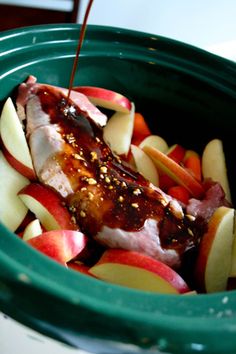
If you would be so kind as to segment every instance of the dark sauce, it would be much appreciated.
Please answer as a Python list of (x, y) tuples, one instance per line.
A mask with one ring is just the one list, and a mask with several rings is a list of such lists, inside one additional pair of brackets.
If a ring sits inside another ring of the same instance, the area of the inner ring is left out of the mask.
[(114, 155), (103, 139), (103, 130), (89, 116), (86, 112), (82, 111), (58, 91), (48, 86), (39, 90), (37, 94), (40, 99), (42, 108), (50, 117), (51, 124), (56, 124), (65, 142), (65, 147), (62, 153), (58, 154), (55, 159), (72, 185), (74, 193), (66, 198), (65, 202), (82, 231), (89, 236), (95, 236), (101, 229), (105, 225), (111, 228), (118, 228), (128, 231), (140, 231), (147, 219), (155, 219), (158, 223), (162, 248), (176, 249), (181, 254), (195, 246), (201, 237), (204, 227), (198, 220), (193, 220), (187, 216), (180, 216), (174, 212), (173, 208), (159, 189), (150, 188), (149, 182), (138, 173), (121, 161), (119, 157)]

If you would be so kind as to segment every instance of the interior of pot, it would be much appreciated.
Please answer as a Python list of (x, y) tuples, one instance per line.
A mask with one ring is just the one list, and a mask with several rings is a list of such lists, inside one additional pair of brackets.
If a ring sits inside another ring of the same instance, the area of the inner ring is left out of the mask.
[[(236, 291), (211, 295), (188, 296), (158, 295), (128, 289), (102, 282), (64, 268), (27, 246), (13, 234), (0, 225), (0, 308), (11, 316), (41, 332), (75, 346), (90, 349), (88, 338), (109, 340), (110, 345), (118, 351), (123, 350), (118, 343), (128, 343), (135, 346), (124, 351), (139, 351), (138, 346), (149, 350), (161, 350), (165, 352), (178, 353), (202, 352), (207, 353), (231, 353), (236, 345), (235, 313), (236, 309)], [(236, 67), (234, 63), (178, 42), (156, 36), (115, 28), (89, 26), (80, 59), (74, 85), (88, 85), (104, 87), (121, 92), (135, 102), (136, 110), (142, 112), (149, 124), (152, 132), (164, 137), (169, 144), (179, 143), (200, 152), (208, 141), (213, 138), (219, 138), (223, 140), (234, 202), (236, 202), (236, 187), (233, 182), (236, 177), (235, 139), (236, 123)], [(2, 33), (2, 53), (0, 69), (1, 86), (0, 99), (2, 104), (9, 95), (14, 97), (16, 87), (30, 75), (35, 75), (40, 82), (67, 87), (79, 34), (79, 25), (53, 25), (28, 28)], [(222, 334), (220, 343), (215, 339), (218, 332)]]

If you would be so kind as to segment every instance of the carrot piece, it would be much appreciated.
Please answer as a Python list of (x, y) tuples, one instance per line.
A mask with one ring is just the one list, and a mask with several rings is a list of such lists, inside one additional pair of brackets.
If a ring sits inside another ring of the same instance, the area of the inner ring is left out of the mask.
[(198, 154), (195, 152), (190, 151), (188, 155), (184, 160), (184, 167), (199, 181), (203, 180), (202, 179), (202, 175), (201, 160)]
[(179, 186), (174, 186), (169, 188), (168, 190), (168, 194), (174, 198), (184, 203), (185, 204), (187, 204), (190, 197), (190, 193), (188, 191), (185, 187), (181, 186), (177, 185)]
[(159, 173), (159, 187), (165, 192), (167, 192), (169, 188), (175, 186), (176, 184), (177, 183), (166, 174), (163, 174)]
[(152, 134), (142, 114), (136, 112), (135, 115), (134, 120), (134, 124), (132, 140), (132, 144), (137, 145), (139, 145), (143, 139)]

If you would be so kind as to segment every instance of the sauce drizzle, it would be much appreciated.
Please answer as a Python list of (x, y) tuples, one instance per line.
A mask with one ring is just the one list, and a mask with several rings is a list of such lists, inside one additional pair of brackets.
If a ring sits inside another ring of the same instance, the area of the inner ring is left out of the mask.
[(73, 85), (75, 74), (78, 64), (79, 56), (82, 46), (85, 34), (87, 23), (88, 18), (93, 1), (94, 0), (89, 0), (86, 10), (81, 28), (78, 44), (78, 45), (75, 57), (71, 74), (70, 79), (68, 91), (67, 100), (67, 105), (68, 105), (71, 92)]

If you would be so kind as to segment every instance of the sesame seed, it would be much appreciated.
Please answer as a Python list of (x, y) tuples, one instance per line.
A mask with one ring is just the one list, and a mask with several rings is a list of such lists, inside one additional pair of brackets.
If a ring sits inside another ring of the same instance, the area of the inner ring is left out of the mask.
[(130, 205), (134, 208), (138, 208), (139, 207), (138, 203), (133, 203)]
[(84, 158), (78, 154), (77, 155), (76, 153), (72, 155), (75, 159), (80, 160), (84, 160)]
[(188, 230), (189, 235), (194, 236), (194, 235), (191, 229), (190, 228), (186, 229)]
[(88, 196), (89, 200), (93, 200), (94, 196), (95, 195), (91, 192), (88, 192)]
[(71, 218), (72, 223), (76, 224), (76, 219), (73, 215)]
[(85, 216), (86, 218), (86, 213), (82, 210), (80, 212), (80, 216), (84, 218)]
[(90, 152), (91, 158), (92, 163), (93, 161), (97, 160), (97, 153), (95, 151), (91, 151), (93, 152)]
[(141, 194), (141, 190), (138, 188), (134, 190), (133, 193), (134, 195), (138, 195)]
[(186, 217), (191, 221), (193, 221), (197, 218), (192, 215), (186, 214)]
[(108, 183), (112, 182), (111, 181), (109, 177), (107, 175), (105, 178), (105, 182)]
[(107, 173), (107, 167), (105, 166), (101, 166), (100, 169), (101, 172), (103, 173)]
[(123, 202), (124, 201), (124, 197), (123, 196), (119, 196), (118, 199), (119, 202)]
[(96, 185), (97, 183), (97, 181), (93, 178), (88, 178), (87, 181), (89, 185)]

